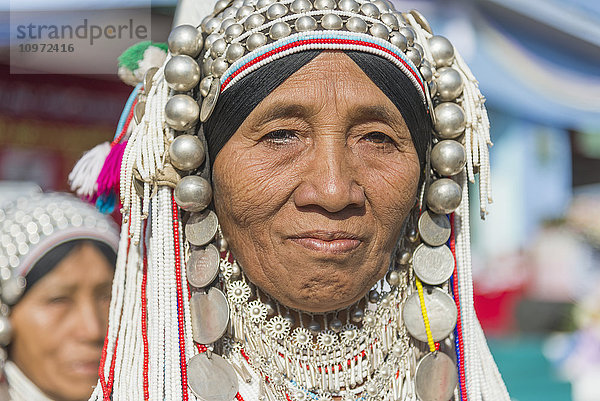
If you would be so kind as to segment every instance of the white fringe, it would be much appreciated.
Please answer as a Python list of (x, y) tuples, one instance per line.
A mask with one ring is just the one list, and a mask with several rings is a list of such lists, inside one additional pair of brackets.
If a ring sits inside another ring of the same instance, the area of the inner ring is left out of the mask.
[(104, 142), (87, 151), (78, 161), (69, 175), (68, 180), (71, 190), (75, 192), (79, 197), (86, 198), (91, 198), (97, 190), (97, 180), (107, 157), (111, 149), (110, 143)]

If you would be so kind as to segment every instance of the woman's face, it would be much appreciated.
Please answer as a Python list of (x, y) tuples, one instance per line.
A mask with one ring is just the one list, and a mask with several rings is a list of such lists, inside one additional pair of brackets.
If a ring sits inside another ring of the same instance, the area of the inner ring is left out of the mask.
[(13, 309), (10, 317), (13, 328), (13, 336), (10, 349), (10, 358), (37, 387), (54, 400), (59, 401), (87, 400), (97, 382), (97, 372), (107, 325), (113, 269), (102, 253), (91, 244), (84, 244), (71, 252), (49, 273), (36, 283), (17, 304)]
[(398, 109), (349, 57), (340, 52), (323, 52), (285, 81), (256, 107), (220, 152), (215, 160), (213, 177), (217, 215), (230, 248), (250, 280), (256, 285), (284, 305), (309, 312), (323, 312), (344, 308), (359, 300), (386, 272), (403, 223), (415, 201), (419, 175), (419, 161), (408, 129)]

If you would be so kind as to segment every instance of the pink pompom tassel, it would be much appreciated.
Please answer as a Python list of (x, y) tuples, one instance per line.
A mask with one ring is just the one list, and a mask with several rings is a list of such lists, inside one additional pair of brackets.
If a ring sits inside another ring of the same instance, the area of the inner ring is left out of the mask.
[(127, 143), (126, 141), (114, 144), (111, 149), (106, 159), (96, 182), (97, 184), (97, 190), (96, 197), (108, 194), (112, 191), (118, 194), (119, 187), (121, 163)]

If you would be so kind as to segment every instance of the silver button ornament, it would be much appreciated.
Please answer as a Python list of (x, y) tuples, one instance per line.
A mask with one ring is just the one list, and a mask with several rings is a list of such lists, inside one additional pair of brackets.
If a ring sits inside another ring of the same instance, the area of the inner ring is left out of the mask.
[(416, 36), (414, 31), (411, 27), (405, 26), (399, 28), (399, 32), (406, 37), (408, 46), (413, 46), (414, 42)]
[(321, 20), (321, 24), (324, 29), (331, 30), (338, 30), (342, 28), (343, 26), (343, 22), (341, 18), (341, 17), (336, 14), (325, 14), (322, 18)]
[(276, 23), (272, 25), (269, 31), (269, 34), (270, 38), (274, 40), (278, 40), (286, 37), (290, 35), (291, 33), (291, 29), (289, 25), (287, 23), (283, 22), (276, 22)]
[(464, 132), (466, 125), (466, 118), (464, 110), (458, 104), (451, 102), (445, 102), (437, 105), (434, 110), (435, 116), (435, 121), (434, 128), (440, 138), (445, 139), (452, 139), (457, 137)]
[(233, 18), (227, 18), (223, 20), (220, 27), (219, 33), (223, 33), (232, 25), (236, 23), (236, 20)]
[(431, 154), (431, 164), (433, 169), (439, 174), (443, 176), (452, 176), (461, 172), (466, 164), (466, 151), (463, 145), (454, 140), (443, 140), (434, 145)]
[(423, 64), (423, 61), (419, 69), (422, 76), (426, 82), (431, 82), (433, 78), (433, 73), (431, 69), (428, 65)]
[(218, 0), (215, 4), (214, 10), (213, 12), (215, 15), (220, 13), (223, 11), (231, 4), (232, 0)]
[(192, 212), (198, 212), (204, 209), (209, 205), (212, 198), (212, 188), (206, 179), (193, 175), (184, 177), (178, 183), (174, 191), (174, 197), (177, 204), (184, 210)]
[(429, 48), (433, 58), (438, 68), (452, 65), (454, 58), (454, 48), (450, 41), (446, 38), (442, 36), (436, 35), (428, 39)]
[(302, 16), (296, 20), (295, 27), (296, 31), (302, 32), (316, 30), (318, 25), (316, 19), (310, 16)]
[(218, 77), (222, 76), (225, 72), (229, 66), (229, 65), (225, 57), (220, 57), (216, 59), (215, 59), (212, 64), (211, 69), (212, 74)]
[(244, 23), (244, 26), (246, 30), (251, 30), (259, 27), (264, 24), (265, 20), (265, 16), (259, 13), (257, 13), (249, 16)]
[(238, 21), (250, 15), (254, 12), (254, 7), (246, 5), (244, 5), (237, 10), (236, 14), (236, 18)]
[[(24, 278), (20, 276), (15, 277), (14, 276), (2, 281), (1, 286), (2, 289), (1, 294), (2, 301), (6, 304), (10, 306), (14, 305), (20, 298), (24, 291), (26, 286), (26, 282)], [(16, 259), (16, 263), (10, 263), (15, 266), (11, 266), (15, 268), (19, 261)]]
[(226, 51), (225, 55), (226, 59), (229, 63), (233, 63), (243, 56), (245, 52), (245, 47), (238, 43), (233, 43), (231, 44), (230, 44)]
[(203, 76), (210, 76), (212, 73), (212, 67), (213, 59), (209, 57), (203, 62), (202, 67), (202, 72)]
[(364, 313), (363, 309), (359, 308), (356, 308), (351, 311), (351, 320), (356, 323), (361, 323), (364, 317)]
[(290, 4), (290, 9), (293, 13), (298, 14), (304, 13), (311, 10), (312, 8), (312, 3), (308, 0), (295, 0)]
[(170, 98), (167, 102), (165, 108), (165, 120), (170, 127), (179, 131), (185, 131), (192, 128), (198, 119), (199, 111), (199, 107), (196, 101), (188, 95), (178, 94)]
[(390, 31), (387, 26), (381, 23), (373, 23), (373, 24), (370, 29), (370, 33), (375, 37), (376, 37), (387, 40), (389, 36)]
[(416, 67), (419, 67), (421, 63), (422, 59), (422, 55), (420, 51), (415, 47), (411, 47), (406, 51), (406, 55)]
[(197, 62), (192, 57), (185, 55), (178, 55), (171, 58), (166, 64), (164, 70), (165, 79), (169, 87), (175, 91), (184, 92), (188, 91), (195, 87), (199, 83), (201, 72)]
[(400, 32), (392, 31), (389, 37), (389, 39), (390, 43), (395, 46), (399, 48), (400, 50), (404, 51), (407, 49), (408, 43), (407, 38)]
[(398, 271), (394, 270), (393, 270), (389, 272), (388, 273), (386, 277), (387, 282), (392, 286), (398, 286), (400, 283), (400, 275)]
[(250, 35), (247, 39), (246, 44), (246, 48), (250, 51), (252, 51), (258, 48), (263, 46), (267, 41), (267, 36), (260, 32), (255, 32)]
[(241, 35), (244, 31), (244, 27), (240, 24), (234, 23), (227, 27), (224, 34), (224, 39), (229, 43)]
[(269, 20), (274, 20), (284, 16), (287, 14), (288, 10), (286, 6), (280, 3), (275, 3), (270, 6), (267, 10), (266, 15)]
[(197, 57), (203, 46), (203, 40), (201, 32), (191, 25), (180, 25), (172, 30), (168, 37), (168, 47), (170, 52), (174, 55), (187, 55), (193, 57)]
[(8, 345), (10, 343), (12, 336), (12, 326), (8, 317), (6, 316), (0, 316), (0, 346), (4, 347)]
[(375, 4), (369, 3), (363, 3), (360, 8), (360, 12), (365, 15), (372, 18), (377, 19), (379, 19), (381, 13), (379, 9)]
[(336, 8), (336, 2), (333, 0), (314, 0), (314, 5), (315, 9), (320, 10), (332, 10)]
[(227, 42), (223, 39), (222, 38), (214, 41), (211, 46), (210, 53), (213, 58), (216, 58), (221, 56), (225, 53), (227, 46)]
[(342, 321), (338, 318), (337, 317), (333, 319), (332, 319), (329, 324), (329, 328), (336, 333), (339, 333), (341, 330), (343, 326), (343, 325)]
[(459, 206), (462, 199), (462, 191), (459, 185), (451, 179), (447, 178), (442, 178), (433, 182), (429, 187), (426, 194), (427, 206), (434, 212), (438, 214), (447, 214), (451, 213)]
[(338, 4), (339, 9), (343, 11), (355, 13), (358, 13), (360, 9), (360, 5), (357, 1), (353, 0), (340, 0)]
[(202, 142), (196, 135), (180, 135), (173, 140), (169, 147), (169, 155), (171, 163), (174, 167), (180, 170), (187, 171), (195, 170), (197, 168), (204, 162), (205, 156), (205, 150)]
[(350, 31), (353, 32), (362, 33), (366, 33), (368, 30), (368, 24), (362, 18), (356, 17), (351, 17), (347, 20), (346, 24), (346, 28)]
[(205, 33), (209, 34), (209, 35), (215, 32), (220, 28), (221, 24), (221, 23), (220, 19), (216, 18), (210, 18), (206, 23), (204, 29), (203, 29)]
[(385, 13), (381, 15), (381, 19), (383, 23), (384, 23), (388, 26), (393, 30), (395, 30), (399, 29), (399, 24), (397, 19), (393, 14), (389, 13)]
[(204, 43), (204, 48), (207, 50), (209, 50), (212, 45), (216, 40), (220, 39), (220, 37), (218, 33), (213, 33), (209, 35), (208, 35), (205, 40)]
[(438, 97), (443, 101), (452, 101), (462, 94), (464, 84), (462, 77), (456, 69), (449, 67), (442, 67), (437, 70), (438, 75), (436, 79), (438, 93)]
[(258, 0), (257, 4), (256, 5), (257, 8), (260, 9), (267, 7), (275, 3), (277, 1), (275, 0)]

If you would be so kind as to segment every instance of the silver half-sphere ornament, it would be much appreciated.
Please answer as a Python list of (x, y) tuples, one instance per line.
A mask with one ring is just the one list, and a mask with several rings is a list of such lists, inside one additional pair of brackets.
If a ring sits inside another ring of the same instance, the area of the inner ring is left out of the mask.
[(433, 182), (428, 189), (426, 195), (427, 205), (434, 213), (441, 214), (447, 214), (451, 213), (460, 205), (462, 198), (461, 186), (451, 179), (447, 178), (442, 178)]
[(390, 31), (388, 27), (383, 24), (379, 23), (375, 23), (371, 26), (370, 31), (370, 33), (375, 37), (377, 37), (386, 40), (388, 39)]
[(381, 20), (388, 26), (393, 30), (395, 30), (399, 29), (399, 25), (398, 20), (393, 14), (389, 13), (386, 13), (381, 15)]
[(331, 30), (338, 30), (342, 28), (343, 26), (343, 22), (341, 18), (341, 17), (336, 14), (325, 14), (322, 18), (321, 20), (321, 24), (324, 29)]
[(439, 174), (443, 176), (452, 176), (457, 174), (462, 171), (466, 163), (466, 152), (464, 146), (455, 140), (444, 140), (437, 143), (433, 148), (431, 154), (431, 164), (434, 170)]
[(315, 0), (314, 3), (315, 9), (320, 10), (331, 10), (335, 9), (337, 3), (333, 0)]
[(407, 50), (408, 43), (407, 39), (402, 33), (394, 31), (390, 35), (389, 40), (391, 44), (399, 48), (403, 51)]
[(304, 13), (311, 10), (312, 8), (312, 3), (308, 0), (295, 0), (290, 4), (290, 9), (293, 13), (297, 14)]
[(450, 139), (458, 137), (465, 130), (466, 122), (466, 118), (465, 113), (461, 106), (452, 102), (444, 102), (436, 106), (434, 110), (435, 116), (435, 123), (434, 128), (440, 138), (445, 139)]
[(267, 41), (267, 36), (260, 32), (256, 32), (254, 33), (253, 33), (248, 37), (246, 42), (246, 46), (249, 51), (252, 51), (264, 45)]
[(437, 68), (443, 67), (452, 65), (454, 58), (454, 48), (450, 41), (446, 38), (442, 36), (436, 35), (428, 39), (429, 48)]
[(0, 346), (4, 347), (8, 345), (10, 342), (12, 335), (12, 326), (8, 317), (6, 316), (0, 316)]
[(236, 15), (236, 20), (240, 20), (250, 15), (254, 12), (254, 7), (253, 7), (249, 5), (244, 5), (237, 10)]
[(300, 32), (310, 31), (313, 30), (317, 29), (318, 24), (317, 23), (316, 19), (310, 16), (303, 16), (299, 18), (298, 18), (295, 24), (295, 29)]
[(241, 24), (234, 23), (227, 27), (225, 31), (224, 36), (225, 40), (229, 43), (239, 36), (244, 32), (244, 28)]
[(338, 4), (340, 10), (344, 11), (349, 12), (357, 13), (360, 9), (360, 4), (354, 0), (340, 0)]
[(408, 45), (408, 46), (412, 46), (414, 44), (415, 34), (414, 30), (410, 27), (405, 26), (399, 28), (399, 32), (406, 37)]
[(361, 13), (367, 16), (372, 18), (377, 19), (380, 17), (381, 13), (379, 9), (375, 4), (369, 3), (363, 3), (361, 7), (360, 8)]
[(360, 33), (366, 33), (368, 30), (368, 26), (366, 22), (361, 18), (357, 17), (351, 17), (347, 20), (346, 25), (346, 29), (347, 27), (348, 31)]
[(195, 170), (197, 168), (204, 162), (205, 156), (205, 149), (200, 139), (194, 135), (180, 135), (174, 139), (169, 148), (169, 153), (171, 164), (176, 168), (180, 170), (187, 171)]
[(286, 15), (288, 11), (287, 7), (284, 5), (280, 3), (275, 3), (270, 6), (267, 10), (266, 15), (269, 20), (274, 20), (281, 17)]
[(212, 198), (212, 188), (206, 179), (193, 175), (184, 177), (178, 183), (174, 191), (174, 197), (177, 204), (184, 210), (192, 212), (198, 212), (203, 210), (209, 205)]
[(225, 56), (227, 60), (229, 63), (233, 63), (244, 55), (245, 50), (244, 46), (238, 43), (231, 43), (226, 51)]
[(221, 38), (214, 41), (211, 46), (210, 53), (213, 58), (216, 58), (221, 56), (225, 53), (227, 46), (227, 42), (223, 39)]
[(422, 75), (426, 82), (431, 82), (433, 78), (433, 74), (431, 68), (427, 65), (423, 64), (423, 62), (422, 61), (420, 68), (419, 67), (421, 74)]
[(196, 101), (188, 95), (178, 94), (169, 99), (165, 107), (165, 119), (168, 125), (172, 128), (179, 131), (185, 131), (192, 128), (197, 121), (199, 116), (199, 107)]
[(236, 20), (233, 18), (227, 18), (222, 21), (221, 26), (219, 31), (220, 33), (224, 33), (227, 29), (230, 26), (236, 23)]
[(11, 277), (6, 280), (3, 280), (1, 287), (2, 288), (1, 295), (3, 302), (10, 306), (14, 305), (18, 301), (22, 295), (24, 291), (26, 286), (26, 282), (24, 278), (20, 276)]
[(419, 67), (421, 63), (422, 59), (422, 55), (420, 51), (415, 47), (411, 47), (406, 51), (406, 55), (413, 63), (416, 67)]
[(275, 3), (276, 0), (259, 0), (256, 5), (257, 8), (260, 9), (269, 6), (274, 3)]
[(225, 57), (220, 57), (216, 59), (215, 59), (212, 64), (211, 69), (212, 74), (218, 77), (222, 76), (225, 72), (229, 66), (229, 65)]
[(272, 25), (269, 31), (269, 35), (271, 39), (276, 40), (278, 40), (288, 36), (291, 34), (291, 29), (289, 25), (287, 23), (283, 22), (276, 22), (276, 23)]
[(172, 30), (168, 38), (168, 47), (170, 52), (174, 55), (187, 55), (193, 57), (198, 56), (203, 46), (203, 40), (201, 32), (191, 25), (180, 25)]
[[(219, 26), (220, 27), (221, 23), (220, 19), (216, 18), (211, 18), (207, 20), (203, 28), (203, 31), (210, 35), (211, 34), (218, 30)], [(205, 44), (206, 46), (206, 41)]]
[(262, 25), (265, 21), (265, 17), (261, 14), (256, 13), (258, 14), (253, 14), (248, 17), (247, 18), (244, 24), (244, 26), (246, 30), (250, 30), (258, 27)]
[(178, 55), (171, 58), (166, 64), (164, 70), (165, 79), (169, 87), (175, 91), (184, 92), (188, 91), (195, 87), (199, 83), (201, 74), (200, 68), (197, 62), (192, 57), (185, 55)]
[(464, 86), (462, 77), (456, 69), (449, 67), (442, 67), (437, 70), (438, 76), (436, 80), (439, 98), (444, 101), (452, 101), (461, 95)]
[(215, 15), (220, 13), (224, 10), (230, 5), (231, 1), (232, 0), (218, 0), (215, 4), (214, 12), (213, 12)]

